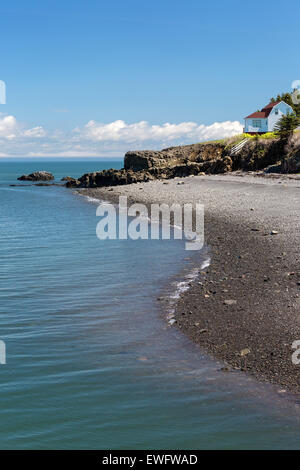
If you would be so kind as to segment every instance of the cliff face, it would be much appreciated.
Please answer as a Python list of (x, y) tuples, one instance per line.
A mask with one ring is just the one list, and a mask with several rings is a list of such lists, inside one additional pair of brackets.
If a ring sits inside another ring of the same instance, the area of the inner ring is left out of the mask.
[(219, 158), (223, 155), (225, 149), (225, 145), (219, 144), (196, 144), (190, 145), (166, 148), (160, 151), (130, 151), (125, 154), (124, 163), (124, 168), (127, 170), (139, 171), (144, 170), (148, 170), (153, 168), (170, 167), (196, 161), (199, 163), (207, 160), (211, 160)]
[(130, 151), (125, 154), (124, 161), (124, 169), (127, 170), (139, 171), (144, 170), (148, 170), (152, 168), (159, 168), (165, 166), (173, 166), (178, 163), (178, 159), (170, 155), (164, 151), (135, 151), (137, 152)]
[[(124, 168), (120, 170), (109, 169), (98, 172), (84, 174), (80, 179), (66, 182), (68, 187), (97, 187), (127, 184), (147, 181), (158, 178), (165, 179), (194, 175), (204, 172), (209, 174), (228, 172), (238, 170), (261, 170), (280, 161), (286, 152), (282, 147), (279, 141), (274, 139), (253, 139), (248, 141), (241, 151), (234, 155), (230, 154), (234, 142), (227, 140), (215, 143), (206, 143), (166, 148), (160, 151), (131, 151), (126, 153), (124, 160)], [(299, 148), (293, 148), (294, 156), (289, 162), (287, 169), (299, 169), (300, 165)]]

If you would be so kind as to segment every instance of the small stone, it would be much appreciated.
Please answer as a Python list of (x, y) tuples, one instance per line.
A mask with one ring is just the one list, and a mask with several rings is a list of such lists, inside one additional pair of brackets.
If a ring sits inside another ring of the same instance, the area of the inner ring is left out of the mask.
[(201, 334), (207, 332), (207, 329), (202, 329), (198, 332)]
[(171, 319), (170, 321), (169, 319), (169, 324), (172, 325), (175, 323), (176, 323), (176, 319)]
[(270, 235), (276, 235), (280, 232), (274, 230), (273, 229), (270, 233)]
[(240, 355), (242, 357), (247, 355), (252, 351), (248, 348), (244, 348), (246, 349), (241, 350)]
[(226, 300), (225, 299), (224, 304), (229, 306), (234, 305), (238, 304), (237, 303), (237, 301), (232, 299), (228, 299), (230, 300)]

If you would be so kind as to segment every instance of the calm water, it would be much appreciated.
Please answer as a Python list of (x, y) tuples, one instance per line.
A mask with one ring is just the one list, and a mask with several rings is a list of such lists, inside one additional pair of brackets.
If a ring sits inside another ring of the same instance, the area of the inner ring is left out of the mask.
[(123, 166), (121, 162), (10, 162), (0, 161), (0, 338), (7, 344), (7, 365), (0, 365), (0, 448), (35, 449), (92, 448), (128, 449), (278, 448), (300, 448), (300, 410), (296, 401), (239, 373), (226, 373), (219, 371), (220, 365), (205, 355), (176, 330), (168, 326), (158, 309), (156, 298), (162, 290), (175, 294), (176, 284), (191, 268), (182, 241), (99, 241), (96, 237), (96, 205), (64, 188), (54, 187), (9, 187), (20, 174), (42, 169), (52, 171), (58, 179), (65, 175), (78, 176), (87, 171)]

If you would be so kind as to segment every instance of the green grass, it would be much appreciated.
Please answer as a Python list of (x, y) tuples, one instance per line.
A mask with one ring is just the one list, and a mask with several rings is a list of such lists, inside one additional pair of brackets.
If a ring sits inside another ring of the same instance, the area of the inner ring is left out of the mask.
[(199, 143), (203, 145), (214, 144), (224, 144), (228, 147), (232, 147), (240, 142), (245, 139), (254, 140), (261, 139), (266, 140), (273, 139), (277, 139), (277, 137), (273, 132), (269, 132), (265, 134), (262, 134), (252, 135), (245, 133), (241, 134), (228, 138), (210, 141), (201, 142)]
[(225, 144), (227, 142), (228, 138), (223, 138), (225, 139), (222, 139), (210, 141), (199, 142), (199, 144), (205, 145), (210, 144)]

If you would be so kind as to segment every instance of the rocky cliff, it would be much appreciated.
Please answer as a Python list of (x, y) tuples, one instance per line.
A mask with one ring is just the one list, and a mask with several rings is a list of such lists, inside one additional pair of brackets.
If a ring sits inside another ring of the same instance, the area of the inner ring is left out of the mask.
[(23, 175), (18, 178), (18, 180), (23, 181), (49, 181), (54, 180), (54, 176), (50, 173), (45, 171), (37, 171), (39, 172), (35, 172), (28, 175)]
[[(243, 148), (236, 154), (232, 154), (232, 148), (236, 143), (237, 139), (228, 139), (223, 141), (166, 148), (160, 151), (131, 151), (126, 153), (124, 160), (124, 168), (120, 170), (111, 169), (85, 174), (79, 179), (71, 179), (65, 184), (69, 187), (95, 187), (119, 185), (142, 182), (157, 178), (164, 179), (194, 175), (201, 173), (223, 173), (238, 170), (261, 170), (281, 162), (286, 152), (278, 139), (250, 139)], [(292, 148), (284, 164), (287, 171), (300, 171), (300, 151), (297, 145)]]

